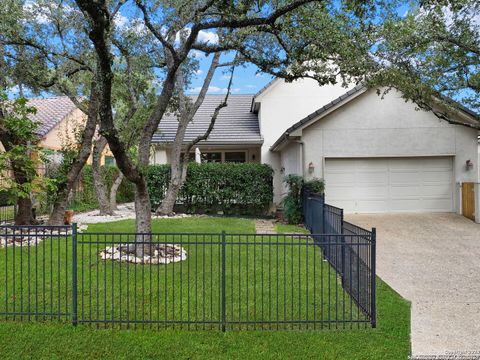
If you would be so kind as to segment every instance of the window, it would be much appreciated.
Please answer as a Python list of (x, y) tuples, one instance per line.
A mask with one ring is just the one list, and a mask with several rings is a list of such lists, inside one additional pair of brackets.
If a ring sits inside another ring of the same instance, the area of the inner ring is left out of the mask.
[(246, 162), (246, 153), (244, 152), (225, 152), (225, 162), (243, 163)]
[[(217, 163), (223, 162), (244, 163), (247, 161), (247, 151), (218, 151), (214, 152), (210, 151), (201, 151), (201, 159), (202, 163), (212, 162)], [(195, 161), (195, 152), (190, 152), (189, 157), (189, 161)], [(183, 159), (184, 153), (181, 154)]]
[(114, 166), (116, 165), (115, 160), (116, 159), (112, 156), (105, 156), (105, 163), (104, 161), (105, 166)]
[(220, 152), (205, 152), (201, 154), (202, 162), (213, 162), (217, 163), (222, 162), (222, 153)]

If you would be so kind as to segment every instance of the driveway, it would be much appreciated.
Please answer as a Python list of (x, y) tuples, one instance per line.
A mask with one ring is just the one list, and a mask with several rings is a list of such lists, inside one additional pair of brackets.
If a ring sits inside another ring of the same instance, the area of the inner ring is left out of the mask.
[(377, 269), (378, 275), (404, 297), (412, 302), (412, 355), (443, 355), (447, 352), (456, 351), (480, 351), (480, 225), (456, 214), (418, 214), (408, 214), (356, 214), (346, 215), (346, 220), (366, 228), (377, 227)]

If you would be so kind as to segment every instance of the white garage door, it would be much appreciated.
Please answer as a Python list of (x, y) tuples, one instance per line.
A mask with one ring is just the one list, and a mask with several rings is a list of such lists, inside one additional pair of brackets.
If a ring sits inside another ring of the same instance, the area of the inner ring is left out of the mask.
[(372, 212), (386, 212), (419, 211), (448, 212), (453, 211), (453, 169), (451, 157), (432, 157), (428, 158), (398, 158), (326, 159), (325, 166), (326, 198), (328, 203), (342, 208), (347, 212), (367, 213)]

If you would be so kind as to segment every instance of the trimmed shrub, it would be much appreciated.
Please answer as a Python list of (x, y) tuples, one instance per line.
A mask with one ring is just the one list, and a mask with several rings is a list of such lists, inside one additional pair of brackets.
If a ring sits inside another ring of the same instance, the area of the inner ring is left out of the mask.
[[(273, 171), (271, 166), (251, 163), (207, 163), (203, 164), (189, 163), (187, 170), (187, 177), (177, 199), (177, 204), (185, 211), (189, 213), (216, 213), (220, 211), (226, 214), (247, 215), (259, 215), (266, 214), (273, 200)], [(160, 204), (166, 193), (170, 179), (170, 165), (149, 166), (148, 177), (148, 184), (153, 209)]]
[(318, 179), (306, 180), (301, 176), (293, 174), (285, 176), (284, 180), (289, 190), (288, 194), (283, 200), (283, 209), (285, 218), (289, 224), (300, 224), (303, 220), (303, 213), (302, 208), (303, 192), (308, 191), (319, 194), (324, 192), (325, 184), (323, 179)]
[[(93, 209), (98, 208), (98, 203), (93, 182), (92, 167), (91, 165), (85, 165), (80, 175), (80, 179), (77, 187), (74, 192), (74, 196), (70, 207), (78, 211)], [(124, 178), (117, 192), (117, 202), (119, 203), (130, 202), (134, 200), (134, 187), (128, 180)], [(113, 184), (114, 175), (118, 173), (118, 168), (113, 166), (101, 166), (102, 175), (106, 182), (108, 192)]]
[[(68, 208), (78, 212), (92, 210), (98, 208), (98, 203), (93, 182), (92, 167), (91, 165), (85, 165), (81, 172), (77, 183), (73, 190), (73, 195), (70, 201)], [(36, 206), (39, 214), (46, 214), (50, 212), (52, 204), (52, 199), (56, 198), (53, 193), (57, 190), (53, 187), (50, 192), (42, 193), (37, 196), (37, 202)], [(117, 192), (117, 202), (119, 203), (130, 202), (134, 200), (134, 187), (128, 180), (124, 178)], [(118, 172), (118, 168), (111, 166), (101, 166), (102, 175), (106, 182), (108, 191), (109, 191), (113, 182), (114, 175)], [(58, 176), (60, 176), (58, 170), (55, 172), (51, 172), (50, 176), (53, 180)]]
[(288, 193), (283, 200), (283, 210), (285, 218), (289, 224), (297, 224), (301, 223), (302, 219), (302, 209), (301, 202), (303, 181), (303, 177), (293, 174), (285, 176), (284, 181), (289, 189)]

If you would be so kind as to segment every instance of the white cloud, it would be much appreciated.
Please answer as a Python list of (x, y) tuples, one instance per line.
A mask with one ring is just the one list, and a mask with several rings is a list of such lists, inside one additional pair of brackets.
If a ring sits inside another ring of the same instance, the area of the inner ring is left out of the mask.
[(51, 9), (46, 6), (42, 6), (33, 1), (27, 0), (23, 6), (23, 10), (25, 11), (26, 15), (30, 17), (34, 21), (39, 24), (44, 25), (50, 23), (51, 19)]
[(196, 59), (200, 59), (205, 58), (205, 54), (203, 52), (196, 50), (192, 50), (190, 53), (192, 57)]
[(257, 87), (257, 86), (249, 84), (245, 86), (245, 87), (249, 89), (253, 89)]
[(23, 9), (27, 18), (22, 20), (34, 22), (41, 25), (45, 25), (51, 23), (53, 18), (60, 16), (76, 14), (81, 15), (81, 12), (77, 9), (65, 4), (59, 4), (52, 2), (43, 2), (39, 3), (34, 0), (26, 0), (23, 6)]
[(218, 43), (219, 39), (218, 35), (216, 33), (212, 32), (205, 31), (201, 30), (198, 35), (197, 37), (197, 41), (201, 43), (216, 44)]
[(220, 80), (227, 81), (229, 81), (231, 76), (230, 74), (225, 74), (220, 76)]
[(120, 29), (125, 29), (129, 24), (130, 23), (128, 18), (123, 15), (119, 12), (117, 12), (113, 20), (114, 20), (115, 25)]
[(194, 73), (195, 75), (199, 75), (203, 74), (203, 71), (200, 69), (196, 70)]

